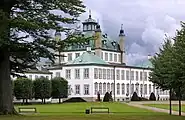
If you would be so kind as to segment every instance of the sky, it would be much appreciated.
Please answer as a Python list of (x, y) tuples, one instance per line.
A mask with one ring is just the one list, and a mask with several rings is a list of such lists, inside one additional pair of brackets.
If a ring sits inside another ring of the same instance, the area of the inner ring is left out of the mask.
[(126, 35), (125, 39), (126, 57), (126, 63), (129, 65), (140, 64), (147, 59), (148, 54), (153, 55), (157, 52), (159, 48), (163, 43), (166, 36), (173, 37), (177, 29), (180, 29), (180, 21), (185, 21), (185, 10), (183, 9), (185, 5), (185, 0), (83, 0), (86, 7), (87, 12), (81, 15), (80, 18), (82, 21), (88, 17), (89, 8), (93, 18), (99, 21), (101, 28), (103, 32), (108, 34), (112, 39), (118, 40), (119, 31), (122, 23)]

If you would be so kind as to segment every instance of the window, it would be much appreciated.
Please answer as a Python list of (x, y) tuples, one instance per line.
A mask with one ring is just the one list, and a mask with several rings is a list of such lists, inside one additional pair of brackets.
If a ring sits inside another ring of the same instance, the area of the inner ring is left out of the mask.
[(112, 68), (111, 70), (111, 80), (113, 80), (114, 74), (114, 70)]
[(38, 79), (38, 75), (35, 75), (35, 79)]
[(120, 95), (120, 85), (121, 84), (117, 83), (117, 95)]
[(117, 54), (114, 54), (114, 61), (117, 62)]
[(102, 83), (99, 83), (99, 92), (101, 96), (102, 94)]
[(112, 55), (112, 53), (109, 53), (109, 61), (112, 61), (113, 60)]
[(129, 79), (134, 80), (134, 71), (131, 71), (131, 78)]
[(143, 72), (140, 72), (140, 81), (144, 80), (143, 79)]
[(144, 94), (147, 94), (147, 84), (145, 84), (144, 87)]
[(136, 81), (138, 81), (139, 80), (138, 71), (136, 71)]
[(107, 83), (107, 92), (110, 92), (110, 83)]
[(102, 79), (102, 70), (103, 69), (99, 68), (99, 79)]
[(103, 79), (106, 79), (106, 69), (103, 69)]
[(114, 93), (114, 83), (111, 83), (111, 89), (113, 95)]
[(143, 91), (143, 84), (140, 84), (140, 93), (142, 97)]
[(75, 58), (79, 57), (80, 55), (80, 53), (75, 53)]
[(155, 89), (156, 91), (155, 86), (155, 85), (153, 85), (153, 92), (155, 95)]
[(103, 95), (105, 95), (106, 91), (106, 83), (103, 83)]
[(97, 95), (98, 91), (98, 83), (96, 83), (98, 82), (94, 83), (94, 91), (95, 89), (94, 94)]
[(139, 83), (136, 83), (135, 85), (136, 89), (135, 90), (138, 95), (139, 93)]
[(89, 68), (84, 68), (84, 79), (88, 79), (89, 77)]
[(129, 84), (126, 85), (127, 89), (126, 87), (127, 91), (128, 96), (129, 94), (129, 90), (130, 92), (129, 88), (130, 90), (129, 85)]
[(149, 84), (149, 95), (151, 92), (151, 84)]
[(89, 95), (89, 86), (90, 85), (86, 84), (84, 86), (84, 95)]
[(123, 70), (121, 70), (121, 80), (125, 80), (125, 71)]
[(126, 74), (126, 79), (129, 80), (130, 79), (129, 75), (130, 77), (129, 72), (127, 69)]
[(75, 85), (75, 94), (80, 94), (80, 85)]
[(98, 79), (98, 69), (96, 68), (94, 68), (94, 79)]
[(101, 59), (103, 59), (103, 52), (101, 52)]
[(64, 61), (64, 56), (66, 55), (62, 54), (62, 56), (60, 58), (61, 61)]
[(66, 79), (71, 79), (71, 70), (70, 69), (66, 69)]
[(108, 53), (105, 53), (105, 61), (108, 61)]
[(134, 84), (131, 84), (131, 96), (134, 92)]
[(126, 94), (125, 93), (125, 84), (123, 82), (122, 87), (122, 95)]
[(120, 80), (120, 70), (116, 70), (116, 74), (117, 80)]
[(147, 81), (147, 72), (144, 72), (144, 80)]
[(75, 69), (75, 79), (80, 79), (80, 69)]
[(121, 55), (119, 53), (118, 58), (118, 62), (121, 62)]
[(49, 76), (46, 76), (47, 79), (49, 79)]
[(68, 61), (72, 61), (72, 53), (68, 53)]
[(60, 77), (60, 72), (56, 72), (56, 77)]
[(71, 89), (72, 89), (70, 84), (69, 86), (68, 84), (68, 95), (71, 95), (71, 91), (72, 93)]
[(29, 79), (33, 80), (32, 79), (32, 75), (29, 75)]
[(107, 69), (107, 79), (110, 79), (110, 69)]

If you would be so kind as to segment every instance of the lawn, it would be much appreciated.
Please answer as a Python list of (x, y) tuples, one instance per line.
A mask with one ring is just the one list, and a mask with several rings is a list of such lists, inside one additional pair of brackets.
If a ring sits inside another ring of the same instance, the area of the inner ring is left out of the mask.
[[(144, 120), (142, 119), (147, 120), (173, 120), (173, 119), (180, 120), (184, 120), (185, 118), (185, 117), (173, 116), (169, 116), (168, 114), (162, 113), (153, 112), (143, 109), (132, 107), (127, 105), (123, 103), (65, 103), (63, 104), (57, 104), (37, 105), (31, 105), (31, 107), (36, 107), (39, 113), (35, 115), (14, 116), (0, 116), (0, 120)], [(96, 107), (94, 106), (101, 107), (109, 107), (111, 113), (109, 114), (85, 114), (85, 109), (92, 107)], [(20, 106), (16, 106), (16, 110), (18, 107)], [(29, 107), (27, 106), (21, 106), (24, 107)]]
[[(153, 107), (165, 109), (169, 109), (169, 104), (144, 104), (144, 105)], [(174, 104), (173, 103), (172, 108), (174, 111), (178, 111), (178, 107), (179, 109), (178, 104)], [(183, 106), (181, 107), (183, 112), (185, 112), (185, 105), (181, 105)]]

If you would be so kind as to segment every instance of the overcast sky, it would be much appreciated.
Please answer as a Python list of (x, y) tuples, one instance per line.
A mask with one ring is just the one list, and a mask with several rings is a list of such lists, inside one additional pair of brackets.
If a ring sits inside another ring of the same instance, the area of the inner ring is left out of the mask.
[[(93, 18), (98, 19), (102, 29), (106, 33), (114, 39), (117, 39), (119, 32), (121, 24), (123, 24), (126, 36), (126, 47), (127, 53), (126, 60), (127, 64), (136, 64), (142, 61), (147, 59), (147, 54), (153, 54), (158, 51), (159, 46), (163, 43), (165, 35), (166, 34), (169, 36), (174, 36), (176, 29), (180, 29), (180, 21), (185, 21), (185, 0), (83, 0), (87, 8), (87, 12), (91, 8)], [(81, 15), (81, 21), (88, 17), (88, 12)]]

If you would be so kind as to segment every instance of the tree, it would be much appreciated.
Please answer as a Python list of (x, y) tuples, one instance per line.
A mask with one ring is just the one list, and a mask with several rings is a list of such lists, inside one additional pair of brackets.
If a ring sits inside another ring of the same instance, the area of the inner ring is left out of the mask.
[(139, 101), (139, 98), (136, 92), (134, 92), (132, 97), (131, 100), (132, 101)]
[(109, 102), (110, 100), (110, 96), (109, 92), (106, 92), (106, 93), (103, 99), (103, 102)]
[(156, 101), (156, 98), (154, 93), (152, 92), (150, 95), (149, 100), (152, 101)]
[[(169, 90), (171, 91), (173, 87), (172, 84), (174, 83), (172, 83), (174, 79), (173, 69), (172, 64), (172, 56), (173, 46), (170, 38), (166, 38), (166, 39), (163, 46), (159, 49), (159, 53), (155, 53), (157, 54), (151, 59), (151, 63), (153, 64), (153, 68), (151, 73), (150, 74), (150, 81), (152, 81), (156, 87), (165, 90)], [(170, 115), (171, 113), (171, 93), (170, 95)]]
[(172, 63), (173, 70), (174, 80), (172, 81), (173, 89), (176, 93), (177, 97), (178, 95), (179, 105), (179, 115), (181, 115), (181, 104), (182, 94), (185, 87), (185, 78), (184, 80), (185, 76), (185, 52), (184, 54), (185, 48), (185, 23), (182, 23), (181, 25), (182, 29), (178, 31), (177, 32), (177, 33), (174, 39), (174, 48), (172, 52), (173, 58), (172, 57), (173, 65)]
[(51, 89), (52, 85), (51, 87), (51, 81), (44, 77), (41, 77), (37, 79), (34, 81), (34, 93), (35, 99), (40, 99), (43, 101), (41, 102), (45, 104), (45, 100), (46, 98), (50, 98), (51, 96), (51, 91), (52, 87)]
[(52, 92), (51, 96), (54, 98), (59, 98), (59, 103), (61, 103), (61, 98), (67, 98), (68, 94), (68, 83), (65, 79), (60, 77), (55, 77), (57, 78), (54, 78), (51, 80), (52, 84)]
[[(71, 1), (63, 0), (28, 0), (1, 0), (0, 3), (0, 64), (0, 114), (10, 114), (15, 112), (13, 107), (10, 74), (15, 75), (15, 73), (21, 73), (27, 70), (27, 68), (32, 68), (40, 59), (40, 57), (49, 58), (52, 62), (56, 56), (55, 53), (51, 52), (50, 49), (56, 50), (61, 49), (70, 44), (86, 40), (82, 36), (77, 39), (77, 37), (70, 34), (65, 40), (57, 42), (51, 36), (48, 31), (51, 30), (56, 30), (62, 32), (66, 32), (71, 29), (61, 26), (67, 24), (73, 24), (77, 21), (77, 17), (82, 13), (86, 11), (84, 11), (85, 6), (83, 5), (81, 0), (69, 0)], [(57, 10), (62, 12), (59, 16), (53, 12)], [(19, 33), (25, 33), (20, 35)]]
[(26, 99), (26, 104), (28, 101), (28, 99), (31, 99), (33, 94), (32, 93), (32, 89), (33, 85), (32, 80), (31, 80), (27, 78), (18, 78), (18, 79), (14, 81), (14, 94), (17, 100), (18, 99), (23, 99), (23, 105)]
[[(173, 46), (170, 42), (170, 40), (166, 41), (164, 45), (162, 50), (160, 50), (159, 54), (156, 55), (152, 61), (152, 63), (154, 67), (153, 71), (151, 74), (151, 81), (157, 84), (158, 86), (159, 87), (163, 89), (163, 90), (170, 89), (170, 100), (171, 98), (172, 89), (176, 94), (178, 96), (179, 104), (179, 115), (181, 115), (181, 106), (182, 92), (185, 86), (184, 87), (185, 82), (184, 77), (185, 79), (185, 71), (184, 73), (185, 65), (185, 52), (184, 54), (185, 48), (185, 25), (183, 22), (181, 25), (182, 29), (177, 31), (177, 33), (175, 37), (173, 38), (174, 42)], [(171, 104), (170, 106), (170, 111), (171, 109)]]

